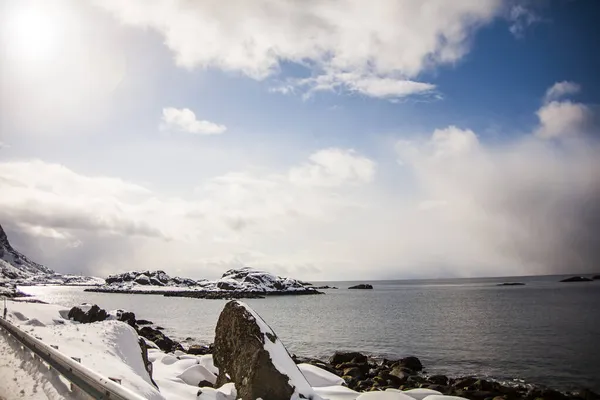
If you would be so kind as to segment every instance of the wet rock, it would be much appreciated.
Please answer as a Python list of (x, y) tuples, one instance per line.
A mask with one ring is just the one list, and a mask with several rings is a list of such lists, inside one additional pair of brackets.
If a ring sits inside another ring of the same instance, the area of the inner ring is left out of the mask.
[(443, 375), (433, 375), (428, 378), (428, 381), (434, 384), (441, 385), (448, 385), (449, 380), (447, 376)]
[(333, 356), (329, 359), (329, 363), (333, 365), (337, 365), (350, 362), (357, 363), (367, 363), (368, 357), (358, 352), (335, 352)]
[(137, 324), (140, 325), (151, 325), (154, 323), (151, 321), (143, 319), (139, 319), (138, 321), (137, 319)]
[(423, 370), (423, 368), (422, 364), (418, 358), (413, 356), (408, 356), (410, 357), (403, 358), (399, 361), (400, 365), (401, 365), (414, 371), (418, 372)]
[(349, 376), (353, 378), (362, 378), (364, 375), (363, 371), (360, 368), (356, 367), (350, 367), (352, 368), (348, 368), (344, 369), (343, 374), (345, 376)]
[[(259, 322), (249, 310), (242, 304), (236, 301), (229, 301), (219, 316), (215, 332), (214, 363), (219, 370), (216, 387), (226, 383), (228, 375), (235, 384), (237, 391), (237, 397), (244, 400), (265, 399), (290, 399), (297, 389), (299, 396), (310, 397), (312, 393), (302, 393), (303, 390), (312, 390), (275, 334), (266, 325), (263, 321)], [(269, 340), (271, 342), (270, 347), (275, 346), (278, 357), (289, 357), (289, 363), (284, 359), (279, 361), (280, 369), (282, 362), (292, 367), (296, 371), (286, 371), (284, 375), (273, 363), (270, 352), (266, 347)], [(293, 375), (294, 386), (291, 382), (291, 378), (287, 374)]]
[(210, 354), (211, 352), (210, 348), (206, 346), (198, 345), (192, 345), (188, 348), (187, 352), (188, 354), (197, 355), (203, 355)]
[(458, 389), (463, 389), (468, 388), (474, 385), (477, 380), (476, 378), (472, 377), (462, 377), (464, 378), (459, 378), (454, 382), (453, 386)]
[(407, 368), (400, 366), (395, 366), (389, 373), (389, 375), (396, 383), (401, 384), (405, 383), (409, 377), (413, 374), (413, 371)]
[(521, 286), (525, 285), (525, 283), (519, 282), (503, 282), (505, 283), (500, 283), (495, 286)]
[(373, 289), (373, 286), (370, 284), (357, 284), (359, 285), (352, 286), (347, 289)]

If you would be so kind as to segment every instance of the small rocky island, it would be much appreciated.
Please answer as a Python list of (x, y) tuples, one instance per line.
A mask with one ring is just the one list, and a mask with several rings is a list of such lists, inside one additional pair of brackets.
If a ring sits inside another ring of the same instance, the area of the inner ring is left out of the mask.
[(594, 280), (592, 279), (587, 277), (581, 276), (574, 276), (572, 277), (566, 278), (561, 280), (560, 282), (590, 282)]
[(522, 282), (503, 282), (505, 283), (500, 283), (495, 286), (523, 286), (526, 284)]
[(133, 271), (107, 277), (105, 285), (86, 289), (91, 292), (142, 294), (150, 294), (174, 297), (189, 297), (207, 299), (263, 298), (267, 296), (280, 295), (300, 295), (323, 294), (309, 283), (290, 278), (280, 277), (267, 272), (258, 270), (248, 267), (227, 270), (221, 278), (212, 281), (208, 280), (196, 280), (178, 277), (171, 277), (163, 271)]
[(373, 289), (373, 286), (370, 284), (359, 284), (350, 287), (347, 289)]

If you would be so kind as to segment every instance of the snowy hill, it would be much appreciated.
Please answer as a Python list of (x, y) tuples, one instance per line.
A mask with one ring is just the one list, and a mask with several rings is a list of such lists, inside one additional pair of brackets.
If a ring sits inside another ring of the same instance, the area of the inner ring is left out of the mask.
[(40, 284), (83, 285), (97, 285), (105, 283), (103, 279), (95, 277), (87, 277), (72, 275), (64, 275), (56, 272), (42, 265), (30, 260), (24, 255), (12, 247), (4, 230), (0, 224), (0, 284), (23, 284), (27, 285)]

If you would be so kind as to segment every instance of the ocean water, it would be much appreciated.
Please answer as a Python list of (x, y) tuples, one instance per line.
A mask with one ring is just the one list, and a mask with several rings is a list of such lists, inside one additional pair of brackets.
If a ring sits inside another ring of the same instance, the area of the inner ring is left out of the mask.
[[(372, 281), (375, 290), (347, 290), (354, 282), (326, 282), (341, 289), (327, 290), (324, 296), (288, 296), (246, 300), (269, 324), (292, 352), (298, 355), (327, 358), (336, 350), (356, 350), (378, 356), (393, 358), (414, 355), (420, 358), (428, 372), (448, 374), (452, 376), (472, 374), (502, 379), (519, 379), (563, 390), (584, 387), (600, 392), (600, 281), (585, 283), (559, 283), (560, 276), (407, 281)], [(148, 319), (165, 328), (165, 333), (180, 340), (190, 337), (201, 343), (213, 342), (215, 325), (225, 301), (143, 295), (88, 293), (79, 287), (22, 287), (24, 291), (48, 302), (71, 306), (84, 302), (95, 303), (106, 309), (122, 308), (135, 312), (138, 318)], [(525, 282), (526, 286), (500, 287), (495, 284), (507, 281)]]

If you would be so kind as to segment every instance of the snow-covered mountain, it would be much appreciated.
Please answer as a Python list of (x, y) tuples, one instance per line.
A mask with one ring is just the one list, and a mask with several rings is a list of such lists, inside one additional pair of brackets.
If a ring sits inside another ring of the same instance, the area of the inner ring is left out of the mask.
[(86, 277), (74, 275), (64, 275), (56, 272), (42, 265), (30, 260), (24, 255), (12, 247), (4, 230), (0, 224), (0, 284), (7, 285), (19, 284), (22, 285), (47, 284), (78, 285), (97, 285), (104, 284), (104, 280), (96, 277)]
[(41, 275), (54, 274), (54, 271), (44, 266), (30, 260), (25, 256), (13, 248), (9, 242), (6, 234), (1, 225), (0, 226), (0, 279), (26, 279), (36, 275)]
[(227, 270), (218, 280), (196, 280), (178, 277), (171, 277), (163, 271), (132, 271), (116, 275), (112, 275), (106, 278), (106, 285), (95, 288), (91, 291), (138, 293), (190, 291), (220, 293), (225, 293), (283, 294), (290, 293), (304, 294), (319, 293), (311, 284), (294, 279), (277, 276), (265, 271), (258, 270), (248, 267)]

